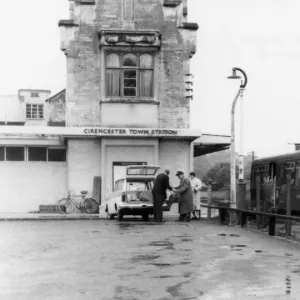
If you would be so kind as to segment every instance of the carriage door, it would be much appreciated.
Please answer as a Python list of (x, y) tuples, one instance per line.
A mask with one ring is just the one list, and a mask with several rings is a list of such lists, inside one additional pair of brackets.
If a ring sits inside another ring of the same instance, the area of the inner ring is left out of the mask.
[[(286, 161), (286, 183), (288, 183), (288, 175), (290, 175), (291, 179), (291, 208), (293, 211), (293, 202), (294, 204), (293, 198), (294, 200), (296, 196), (295, 185), (295, 178), (296, 162), (292, 161), (288, 161), (287, 163)], [(286, 192), (286, 198), (287, 196), (287, 190)], [(286, 200), (285, 203), (286, 205)]]
[(296, 160), (295, 173), (295, 198), (292, 198), (292, 210), (299, 211), (300, 211), (300, 160), (298, 160), (297, 162)]
[(285, 206), (286, 182), (286, 172), (285, 165), (282, 163), (278, 163), (276, 169), (276, 208), (280, 210), (285, 210)]

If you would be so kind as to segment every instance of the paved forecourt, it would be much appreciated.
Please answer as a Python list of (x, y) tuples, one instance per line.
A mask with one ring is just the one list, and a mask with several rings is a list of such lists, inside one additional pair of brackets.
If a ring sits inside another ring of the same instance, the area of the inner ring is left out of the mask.
[(223, 226), (204, 220), (187, 223), (169, 222), (159, 224), (151, 222), (132, 221), (86, 220), (82, 222), (74, 220), (68, 222), (57, 220), (42, 221), (32, 221), (14, 222), (2, 222), (0, 229), (1, 240), (0, 249), (0, 299), (29, 299), (33, 300), (48, 299), (100, 299), (104, 300), (123, 299), (179, 300), (188, 299), (296, 299), (300, 291), (300, 252), (296, 245), (266, 236), (227, 226)]

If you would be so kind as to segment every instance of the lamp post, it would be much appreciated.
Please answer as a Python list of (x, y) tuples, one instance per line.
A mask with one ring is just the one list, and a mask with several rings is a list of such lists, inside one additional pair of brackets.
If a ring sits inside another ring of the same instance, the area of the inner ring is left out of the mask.
[(246, 73), (241, 69), (239, 68), (233, 68), (232, 71), (232, 75), (226, 78), (231, 79), (241, 79), (241, 77), (236, 74), (237, 71), (243, 74), (244, 80), (241, 81), (241, 84), (232, 104), (231, 117), (231, 166), (230, 179), (231, 177), (230, 184), (231, 188), (230, 189), (231, 193), (230, 198), (230, 203), (232, 208), (236, 208), (236, 167), (235, 146), (235, 107), (238, 99), (243, 93), (246, 87), (248, 81)]

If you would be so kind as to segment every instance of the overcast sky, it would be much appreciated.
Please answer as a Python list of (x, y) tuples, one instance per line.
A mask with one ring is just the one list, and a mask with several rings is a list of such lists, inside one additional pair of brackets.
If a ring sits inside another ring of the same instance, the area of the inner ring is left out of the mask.
[[(253, 150), (261, 156), (294, 150), (292, 146), (288, 146), (289, 142), (300, 141), (300, 133), (298, 129), (299, 102), (300, 58), (300, 4), (299, 0), (189, 0), (189, 22), (197, 22), (200, 27), (198, 31), (198, 50), (191, 62), (194, 79), (194, 98), (191, 109), (191, 127), (200, 129), (203, 133), (230, 134), (230, 118), (231, 104), (239, 86), (240, 81), (225, 79), (231, 72), (232, 67), (239, 67), (245, 70), (249, 78), (247, 89), (244, 94), (243, 149), (244, 155)], [(0, 12), (0, 26), (2, 41), (0, 51), (0, 94), (16, 94), (19, 88), (27, 88), (50, 89), (53, 94), (66, 87), (66, 71), (65, 56), (60, 50), (60, 38), (58, 20), (68, 18), (68, 0), (15, 0), (13, 1), (3, 1)], [(239, 147), (240, 110), (239, 105), (236, 109), (237, 119), (237, 151)]]

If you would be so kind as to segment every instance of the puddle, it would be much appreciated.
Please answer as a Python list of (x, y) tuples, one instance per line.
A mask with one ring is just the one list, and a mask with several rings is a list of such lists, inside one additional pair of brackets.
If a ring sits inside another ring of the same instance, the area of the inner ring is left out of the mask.
[(154, 278), (164, 279), (173, 278), (174, 278), (174, 276), (168, 275), (162, 275), (160, 276)]
[(246, 245), (231, 245), (231, 247), (236, 247), (243, 248), (248, 246)]
[(291, 280), (290, 276), (286, 276), (286, 281), (285, 279), (286, 283), (286, 294), (290, 294), (291, 292)]
[(186, 272), (182, 275), (186, 278), (188, 278), (192, 277), (193, 273), (191, 272)]
[(130, 229), (135, 226), (133, 224), (119, 223), (118, 222), (118, 227), (121, 229), (125, 230)]
[(174, 246), (172, 242), (168, 241), (156, 241), (149, 243), (149, 246), (166, 247), (172, 247)]
[(226, 236), (226, 234), (221, 233), (219, 234), (217, 235), (219, 236)]
[(241, 237), (237, 234), (230, 234), (231, 237)]
[(175, 250), (174, 246), (168, 246), (163, 249), (165, 250)]
[(131, 262), (134, 263), (139, 263), (145, 261), (151, 261), (159, 258), (161, 256), (159, 255), (150, 255), (152, 254), (148, 255), (147, 254), (145, 255), (138, 255), (130, 259)]
[(186, 238), (181, 240), (183, 242), (192, 242), (194, 240), (192, 239)]
[(293, 254), (289, 253), (285, 253), (285, 256), (293, 256)]
[(151, 263), (147, 265), (151, 265), (159, 267), (167, 267), (174, 266), (172, 264), (164, 263)]
[(180, 265), (187, 265), (193, 263), (189, 261), (185, 261), (187, 262), (180, 262)]

